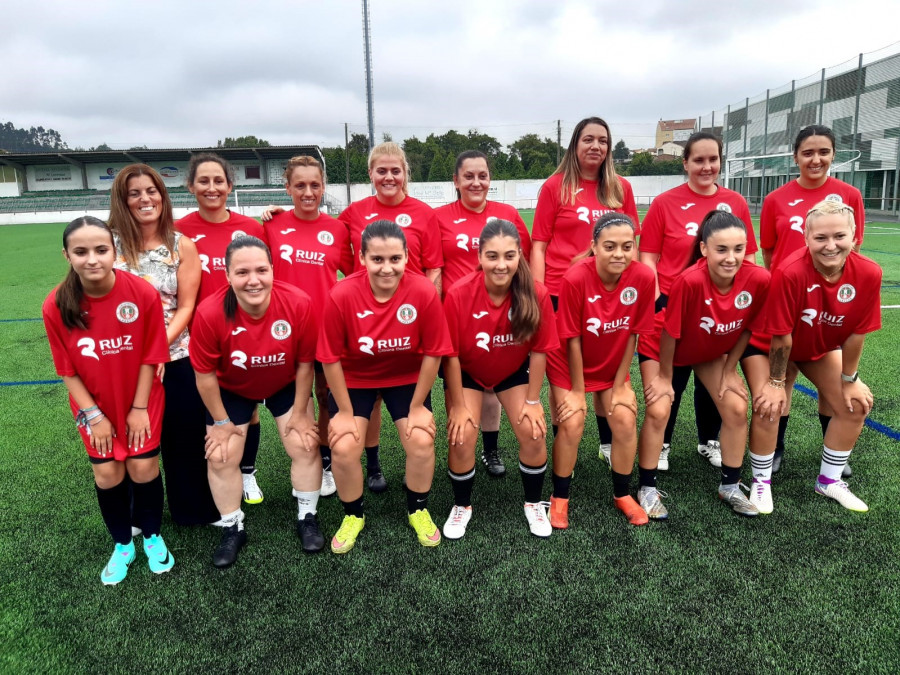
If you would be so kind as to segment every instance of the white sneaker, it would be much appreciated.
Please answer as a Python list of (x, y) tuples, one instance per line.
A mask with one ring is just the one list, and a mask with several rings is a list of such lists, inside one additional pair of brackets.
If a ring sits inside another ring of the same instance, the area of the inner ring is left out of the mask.
[(715, 467), (721, 467), (722, 463), (721, 458), (721, 450), (719, 441), (711, 440), (706, 445), (698, 444), (697, 449), (699, 454), (708, 460), (711, 465)]
[(664, 443), (662, 446), (657, 468), (660, 471), (669, 471), (669, 462), (670, 444)]
[(816, 493), (833, 499), (849, 510), (857, 512), (868, 512), (868, 506), (851, 492), (847, 483), (842, 481), (837, 481), (830, 484), (822, 484), (817, 481), (815, 489)]
[(771, 514), (774, 508), (770, 481), (766, 480), (759, 480), (754, 478), (751, 485), (749, 499), (761, 514)]
[(599, 457), (605, 459), (607, 465), (611, 467), (611, 444), (602, 444), (602, 442), (599, 446)]
[(263, 494), (256, 480), (255, 475), (256, 471), (254, 470), (251, 474), (242, 473), (243, 487), (243, 502), (250, 504), (257, 504), (262, 502), (264, 498)]
[(472, 506), (465, 507), (454, 505), (448, 518), (443, 527), (443, 534), (448, 539), (454, 540), (462, 538), (465, 534), (467, 525), (471, 519), (472, 515)]
[(320, 491), (320, 496), (325, 497), (333, 495), (336, 491), (336, 486), (332, 471), (323, 469), (322, 480)]
[(552, 533), (552, 527), (547, 516), (547, 509), (549, 506), (549, 502), (538, 502), (532, 503), (526, 502), (524, 505), (524, 511), (531, 533), (536, 536), (544, 538), (549, 537)]
[(663, 520), (668, 518), (668, 512), (666, 508), (662, 503), (661, 498), (667, 496), (666, 494), (661, 492), (654, 487), (642, 486), (638, 492), (638, 503), (650, 519), (657, 520)]

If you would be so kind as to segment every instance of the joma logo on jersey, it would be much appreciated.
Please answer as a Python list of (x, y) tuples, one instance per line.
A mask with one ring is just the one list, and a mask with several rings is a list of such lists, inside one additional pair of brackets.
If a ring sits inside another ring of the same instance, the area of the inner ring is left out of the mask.
[(492, 336), (485, 332), (480, 332), (476, 334), (476, 346), (489, 352), (491, 350), (491, 346), (496, 347), (502, 347), (512, 345), (516, 343), (512, 334), (498, 335)]
[(586, 330), (599, 337), (601, 332), (605, 334), (628, 328), (630, 327), (630, 315), (610, 322), (604, 322), (597, 318), (589, 318), (586, 323)]

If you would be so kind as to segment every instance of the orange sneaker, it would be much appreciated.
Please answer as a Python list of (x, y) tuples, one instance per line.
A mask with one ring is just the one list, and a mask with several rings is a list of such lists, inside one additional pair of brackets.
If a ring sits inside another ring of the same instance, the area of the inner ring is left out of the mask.
[(646, 513), (632, 496), (628, 496), (619, 498), (614, 498), (614, 504), (616, 508), (623, 512), (630, 524), (637, 526), (648, 524), (649, 519)]
[(569, 498), (559, 498), (551, 496), (549, 515), (551, 525), (555, 529), (567, 529), (569, 525), (568, 518), (568, 514)]

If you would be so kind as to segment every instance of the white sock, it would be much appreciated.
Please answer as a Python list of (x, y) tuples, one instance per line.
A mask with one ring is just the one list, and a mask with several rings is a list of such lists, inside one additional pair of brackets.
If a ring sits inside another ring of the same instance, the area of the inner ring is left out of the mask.
[(759, 481), (770, 481), (771, 479), (774, 454), (760, 455), (750, 452), (749, 455), (753, 478)]
[(826, 477), (831, 482), (835, 482), (841, 480), (843, 470), (849, 459), (852, 449), (847, 451), (837, 451), (829, 448), (823, 445), (823, 450), (820, 468), (820, 475)]
[(293, 496), (297, 498), (298, 508), (298, 520), (302, 520), (308, 513), (317, 514), (317, 505), (320, 495), (320, 490), (304, 492), (293, 489), (292, 492)]
[(243, 522), (244, 524), (244, 513), (240, 508), (235, 511), (227, 514), (222, 514), (220, 520), (215, 525), (222, 527), (229, 527), (236, 524), (238, 525), (238, 530), (240, 531), (244, 529)]

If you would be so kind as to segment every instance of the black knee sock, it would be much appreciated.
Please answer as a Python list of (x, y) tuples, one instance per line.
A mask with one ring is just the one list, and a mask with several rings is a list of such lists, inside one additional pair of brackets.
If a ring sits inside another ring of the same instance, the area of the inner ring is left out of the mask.
[(322, 464), (323, 470), (330, 471), (332, 463), (331, 456), (331, 450), (329, 446), (320, 444), (319, 446), (319, 450), (322, 460)]
[(733, 467), (726, 466), (723, 462), (721, 469), (721, 485), (733, 485), (739, 483), (740, 480), (741, 466)]
[(675, 392), (675, 396), (670, 411), (669, 417), (664, 430), (664, 443), (671, 444), (672, 438), (677, 420), (678, 412), (683, 394), (683, 391), (679, 391), (676, 387)]
[(565, 477), (558, 476), (554, 471), (552, 475), (553, 491), (553, 496), (557, 498), (568, 499), (569, 495), (572, 473)]
[(600, 415), (595, 415), (599, 438), (601, 444), (612, 444), (612, 432), (610, 427), (606, 418)]
[(448, 470), (449, 475), (454, 496), (454, 505), (465, 507), (471, 506), (471, 495), (474, 482), (475, 471), (474, 466), (470, 470), (463, 473), (458, 473)]
[(246, 436), (245, 445), (240, 467), (242, 473), (249, 474), (255, 472), (255, 465), (259, 448), (260, 438), (260, 425), (258, 421), (256, 424), (251, 423), (248, 428)]
[(483, 429), (482, 433), (483, 449), (485, 453), (492, 451), (497, 451), (498, 447), (498, 443), (499, 431), (484, 431)]
[(526, 465), (520, 461), (519, 466), (524, 492), (525, 502), (534, 503), (541, 501), (544, 480), (547, 467), (546, 461), (543, 465), (537, 467)]
[(779, 417), (777, 437), (775, 449), (777, 453), (783, 453), (785, 449), (785, 437), (789, 419), (789, 415)]
[(101, 488), (95, 484), (99, 507), (105, 524), (114, 541), (118, 544), (126, 544), (132, 541), (131, 530), (129, 487), (127, 482), (124, 480), (117, 485), (110, 488)]
[(695, 415), (698, 438), (698, 443), (705, 444), (710, 440), (718, 439), (722, 421), (717, 408), (709, 392), (694, 374), (694, 399)]
[(343, 501), (341, 502), (344, 509), (345, 515), (351, 515), (362, 518), (364, 514), (363, 509), (363, 498), (361, 495), (359, 498), (348, 502)]
[(657, 469), (645, 469), (639, 466), (639, 485), (642, 487), (656, 487)]
[(620, 498), (628, 496), (630, 485), (630, 474), (625, 474), (619, 473), (612, 469), (612, 478), (615, 498)]
[(154, 479), (146, 483), (133, 482), (134, 502), (134, 516), (145, 537), (160, 534), (163, 504), (163, 487), (161, 475), (157, 475)]
[(379, 453), (379, 445), (369, 447), (365, 447), (366, 457), (367, 475), (371, 475), (377, 473), (381, 473)]
[(823, 439), (827, 431), (828, 426), (831, 419), (831, 416), (824, 415), (820, 413), (819, 415), (818, 415), (823, 437)]
[(428, 505), (429, 491), (423, 492), (415, 492), (407, 488), (406, 494), (408, 514), (412, 514), (419, 510), (427, 509)]

